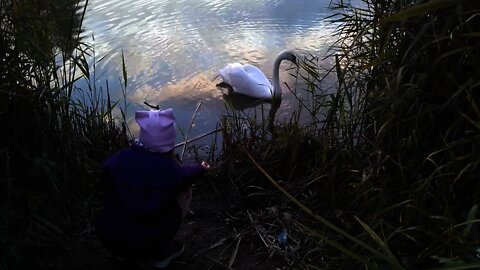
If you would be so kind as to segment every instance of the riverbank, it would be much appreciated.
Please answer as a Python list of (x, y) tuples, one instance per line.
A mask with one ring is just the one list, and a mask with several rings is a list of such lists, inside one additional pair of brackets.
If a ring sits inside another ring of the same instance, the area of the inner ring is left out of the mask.
[[(273, 244), (272, 239), (276, 233), (275, 229), (266, 230), (258, 221), (258, 216), (250, 214), (250, 218), (243, 219), (246, 213), (242, 205), (247, 204), (236, 195), (234, 190), (221, 183), (218, 178), (210, 176), (195, 185), (193, 189), (193, 198), (190, 212), (181, 226), (176, 238), (185, 245), (185, 252), (166, 269), (193, 269), (281, 269), (287, 266), (281, 255), (272, 253), (263, 242), (262, 237), (268, 237), (269, 244)], [(72, 243), (63, 258), (63, 263), (59, 268), (66, 269), (118, 270), (123, 269), (150, 269), (147, 265), (137, 262), (128, 262), (117, 258), (102, 246), (94, 234), (87, 234), (85, 238)], [(258, 228), (263, 228), (263, 234), (259, 234)]]

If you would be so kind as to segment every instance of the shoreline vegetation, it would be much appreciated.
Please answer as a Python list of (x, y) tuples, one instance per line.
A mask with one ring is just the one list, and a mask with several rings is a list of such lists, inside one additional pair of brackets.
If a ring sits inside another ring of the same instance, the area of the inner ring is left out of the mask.
[[(338, 26), (335, 35), (338, 39), (328, 54), (335, 62), (333, 69), (322, 67), (318, 56), (311, 55), (302, 59), (297, 77), (309, 98), (299, 109), (310, 114), (310, 121), (300, 125), (295, 111), (289, 121), (276, 122), (273, 132), (262, 119), (247, 118), (233, 110), (219, 120), (223, 139), (220, 153), (208, 161), (218, 168), (206, 180), (217, 191), (230, 194), (239, 201), (238, 210), (228, 221), (247, 225), (259, 240), (255, 248), (289, 269), (480, 269), (479, 217), (480, 181), (480, 2), (473, 0), (431, 0), (427, 1), (361, 0), (361, 5), (354, 7), (345, 0), (330, 3), (334, 13), (329, 19)], [(102, 204), (98, 184), (101, 163), (108, 155), (127, 145), (131, 136), (125, 124), (124, 101), (110, 100), (108, 83), (102, 87), (95, 84), (95, 48), (82, 42), (81, 24), (89, 1), (72, 0), (36, 2), (7, 0), (0, 3), (1, 50), (0, 63), (0, 120), (3, 125), (0, 149), (0, 269), (60, 269), (72, 264), (69, 260), (74, 243), (91, 241), (94, 237), (93, 221)], [(222, 268), (232, 269), (242, 238), (236, 236), (233, 255), (211, 261)], [(322, 89), (326, 74), (337, 78), (336, 91)], [(125, 98), (128, 65), (123, 58), (122, 90)], [(86, 80), (89, 89), (77, 89), (76, 80)]]

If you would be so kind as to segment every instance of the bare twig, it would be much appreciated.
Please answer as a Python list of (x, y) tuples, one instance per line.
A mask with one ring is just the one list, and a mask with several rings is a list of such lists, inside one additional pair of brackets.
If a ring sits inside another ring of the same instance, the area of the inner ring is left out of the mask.
[(203, 138), (214, 133), (222, 131), (222, 129), (220, 128), (218, 128), (214, 130), (197, 136), (193, 138), (177, 144), (176, 143), (175, 148), (182, 146), (183, 146), (190, 143)]
[(197, 106), (192, 116), (189, 127), (186, 134), (185, 135), (184, 143), (180, 158), (180, 160), (183, 160), (184, 154), (188, 143), (188, 139), (189, 133), (193, 125), (195, 117), (202, 103), (200, 100), (197, 104)]

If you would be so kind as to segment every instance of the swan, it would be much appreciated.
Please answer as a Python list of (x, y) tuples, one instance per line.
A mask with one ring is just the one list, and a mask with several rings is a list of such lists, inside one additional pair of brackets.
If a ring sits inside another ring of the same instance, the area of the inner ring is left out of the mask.
[(254, 66), (249, 64), (232, 63), (219, 70), (219, 76), (222, 78), (223, 82), (231, 87), (235, 93), (242, 94), (256, 99), (273, 100), (277, 101), (281, 99), (282, 93), (279, 80), (279, 73), (280, 63), (284, 60), (288, 60), (297, 65), (295, 53), (289, 50), (285, 50), (278, 55), (274, 63), (273, 72), (273, 87), (267, 78), (261, 70)]

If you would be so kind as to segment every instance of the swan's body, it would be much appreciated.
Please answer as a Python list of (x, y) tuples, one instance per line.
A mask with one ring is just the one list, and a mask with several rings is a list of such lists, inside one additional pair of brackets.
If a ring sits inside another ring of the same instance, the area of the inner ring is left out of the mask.
[(272, 85), (261, 70), (254, 66), (247, 64), (243, 65), (238, 63), (229, 64), (224, 68), (219, 71), (219, 75), (223, 78), (223, 82), (231, 86), (234, 92), (254, 98), (269, 100), (280, 100), (282, 95), (279, 79), (279, 71), (280, 63), (284, 60), (288, 60), (296, 64), (296, 57), (294, 53), (290, 51), (283, 51), (276, 58), (273, 69), (273, 87)]

